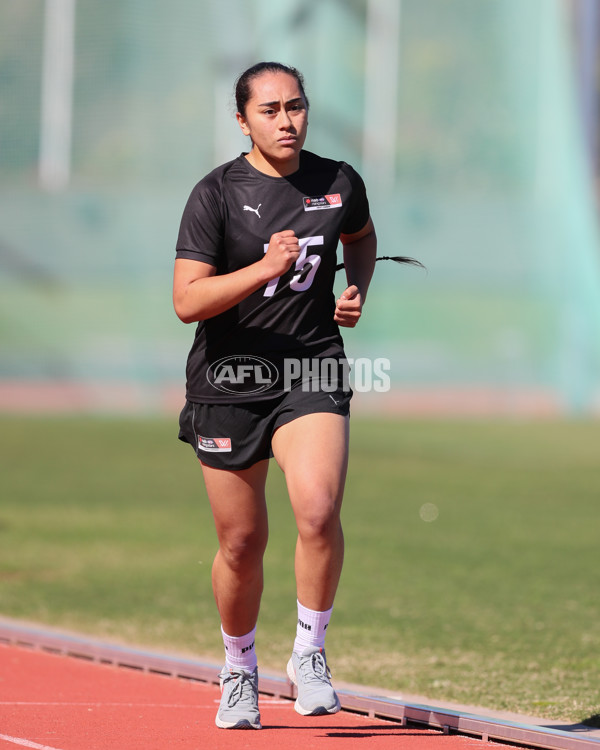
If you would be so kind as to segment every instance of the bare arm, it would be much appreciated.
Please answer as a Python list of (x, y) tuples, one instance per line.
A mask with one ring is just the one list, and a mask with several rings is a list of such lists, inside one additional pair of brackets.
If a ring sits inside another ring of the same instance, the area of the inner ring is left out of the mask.
[(364, 228), (353, 235), (341, 235), (340, 239), (343, 246), (344, 263), (348, 285), (347, 289), (342, 293), (336, 303), (336, 310), (333, 319), (342, 327), (354, 327), (360, 318), (363, 306), (374, 270), (377, 247), (377, 240), (374, 225), (370, 218)]
[(264, 258), (246, 267), (228, 274), (216, 275), (216, 268), (208, 263), (185, 259), (177, 259), (175, 263), (173, 289), (173, 301), (176, 314), (185, 323), (195, 322), (213, 317), (231, 308), (270, 281), (286, 272), (297, 259), (300, 251), (298, 241), (292, 229), (273, 234)]

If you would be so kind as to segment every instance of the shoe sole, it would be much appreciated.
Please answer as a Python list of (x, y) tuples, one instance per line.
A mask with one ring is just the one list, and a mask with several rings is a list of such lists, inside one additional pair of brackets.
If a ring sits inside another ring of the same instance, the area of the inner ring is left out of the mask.
[(258, 722), (254, 724), (246, 719), (241, 719), (234, 723), (232, 722), (228, 722), (222, 721), (217, 715), (215, 723), (218, 728), (225, 729), (251, 730), (253, 729), (257, 730), (262, 729), (262, 725)]
[[(319, 706), (309, 710), (304, 708), (300, 703), (298, 697), (293, 705), (296, 712), (303, 716), (318, 716), (331, 714), (335, 714), (341, 710), (341, 706), (336, 693), (336, 698), (337, 704), (331, 708), (327, 708), (323, 706)], [(292, 660), (290, 659), (287, 665), (287, 674), (292, 683), (297, 687), (297, 682)]]

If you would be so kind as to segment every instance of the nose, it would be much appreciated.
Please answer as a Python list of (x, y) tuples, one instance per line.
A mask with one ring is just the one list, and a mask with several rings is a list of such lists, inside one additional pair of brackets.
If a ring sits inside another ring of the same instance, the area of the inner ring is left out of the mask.
[(285, 130), (289, 130), (292, 126), (292, 120), (287, 110), (284, 106), (280, 111), (278, 120), (278, 124), (279, 128)]

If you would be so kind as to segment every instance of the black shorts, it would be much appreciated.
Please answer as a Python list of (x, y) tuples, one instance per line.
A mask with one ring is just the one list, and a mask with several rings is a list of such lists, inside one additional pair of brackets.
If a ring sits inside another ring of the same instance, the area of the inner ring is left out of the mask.
[(349, 416), (351, 392), (340, 389), (331, 393), (304, 391), (300, 388), (295, 388), (274, 399), (233, 405), (227, 404), (200, 404), (187, 401), (180, 415), (179, 439), (192, 445), (199, 459), (208, 466), (228, 470), (240, 470), (248, 468), (257, 462), (272, 457), (271, 439), (277, 428), (301, 416), (313, 413), (331, 413)]

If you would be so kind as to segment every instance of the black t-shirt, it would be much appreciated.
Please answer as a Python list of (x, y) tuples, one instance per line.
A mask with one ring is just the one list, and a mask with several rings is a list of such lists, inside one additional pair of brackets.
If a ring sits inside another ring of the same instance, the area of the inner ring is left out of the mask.
[(177, 243), (176, 257), (201, 261), (215, 266), (218, 274), (226, 274), (259, 261), (266, 251), (271, 235), (291, 228), (299, 239), (301, 256), (282, 277), (274, 279), (225, 312), (198, 323), (187, 365), (187, 399), (199, 403), (228, 403), (234, 400), (252, 401), (273, 398), (284, 390), (283, 374), (287, 358), (344, 358), (343, 343), (333, 316), (335, 309), (333, 286), (340, 233), (351, 234), (363, 228), (369, 219), (369, 207), (363, 180), (349, 165), (301, 151), (299, 170), (287, 177), (273, 177), (256, 170), (243, 155), (215, 169), (194, 187), (184, 210)]

